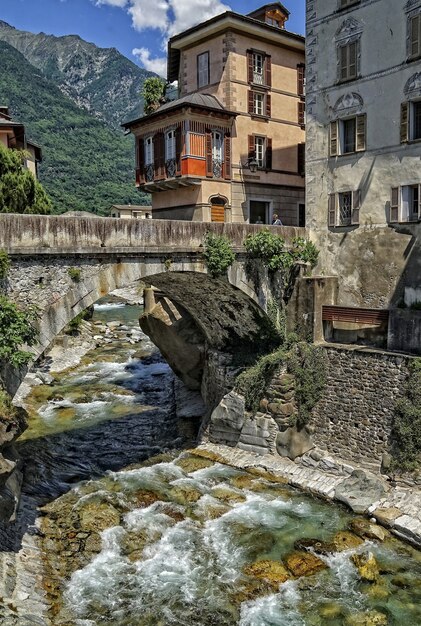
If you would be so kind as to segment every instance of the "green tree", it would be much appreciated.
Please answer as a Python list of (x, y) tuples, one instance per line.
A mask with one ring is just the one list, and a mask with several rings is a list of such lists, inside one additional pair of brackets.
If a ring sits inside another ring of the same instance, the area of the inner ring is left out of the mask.
[(144, 100), (144, 111), (146, 115), (153, 113), (163, 102), (165, 97), (166, 85), (165, 81), (158, 77), (152, 77), (145, 80), (141, 94)]
[(47, 195), (41, 185), (28, 170), (24, 169), (23, 165), (27, 154), (24, 151), (12, 150), (0, 145), (0, 212), (7, 213), (33, 213), (48, 214), (51, 210), (51, 203)]
[(21, 310), (5, 296), (0, 296), (0, 362), (5, 362), (17, 367), (25, 364), (32, 358), (32, 354), (22, 349), (22, 345), (32, 346), (36, 343), (37, 331), (33, 325), (36, 315), (35, 310), (31, 309), (24, 311)]

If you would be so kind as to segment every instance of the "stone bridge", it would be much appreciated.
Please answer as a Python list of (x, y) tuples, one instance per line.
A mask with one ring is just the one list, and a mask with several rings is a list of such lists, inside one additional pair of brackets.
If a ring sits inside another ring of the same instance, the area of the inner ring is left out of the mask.
[[(6, 250), (12, 262), (8, 276), (3, 285), (9, 296), (21, 306), (36, 305), (38, 311), (39, 341), (32, 349), (35, 360), (45, 351), (59, 332), (79, 313), (116, 288), (121, 288), (140, 280), (159, 289), (172, 301), (181, 306), (189, 313), (205, 337), (207, 345), (222, 351), (260, 340), (267, 321), (267, 308), (274, 286), (267, 280), (253, 281), (246, 272), (243, 242), (248, 233), (257, 233), (262, 226), (242, 224), (226, 224), (155, 220), (127, 220), (108, 218), (0, 214), (0, 249)], [(226, 235), (232, 242), (236, 253), (236, 260), (225, 279), (213, 279), (208, 275), (203, 256), (203, 241), (207, 231)], [(6, 369), (2, 376), (9, 392), (15, 393), (25, 373)], [(306, 229), (290, 227), (269, 227), (289, 241), (296, 236), (306, 236)]]

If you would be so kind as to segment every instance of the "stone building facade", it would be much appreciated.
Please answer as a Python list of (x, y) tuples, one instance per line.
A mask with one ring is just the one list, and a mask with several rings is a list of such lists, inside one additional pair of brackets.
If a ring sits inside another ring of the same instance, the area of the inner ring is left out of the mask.
[(38, 174), (38, 165), (42, 160), (42, 155), (41, 148), (36, 144), (30, 141), (27, 137), (24, 125), (13, 120), (9, 114), (9, 109), (5, 106), (0, 106), (0, 143), (7, 148), (25, 150), (25, 154), (24, 165), (36, 178)]
[(307, 221), (321, 250), (320, 271), (326, 275), (338, 275), (340, 282), (337, 304), (349, 307), (392, 308), (404, 302), (408, 306), (421, 300), (419, 239), (421, 211), (421, 168), (421, 0), (307, 0), (307, 48), (306, 191)]
[(285, 225), (305, 225), (304, 186), (304, 97), (304, 38), (286, 30), (284, 26), (289, 14), (281, 3), (276, 2), (265, 6), (246, 16), (229, 11), (171, 38), (169, 42), (168, 65), (168, 81), (178, 81), (179, 99), (160, 106), (154, 113), (125, 125), (135, 134), (137, 142), (137, 184), (141, 189), (152, 193), (153, 217), (160, 218), (234, 222), (271, 223), (273, 213), (278, 213)]

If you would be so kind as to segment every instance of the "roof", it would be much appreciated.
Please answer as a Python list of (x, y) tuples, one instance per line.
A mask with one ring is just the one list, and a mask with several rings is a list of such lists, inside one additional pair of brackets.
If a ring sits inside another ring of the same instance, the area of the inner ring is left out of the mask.
[(186, 107), (190, 107), (223, 113), (232, 116), (236, 116), (237, 113), (225, 109), (218, 99), (213, 95), (201, 93), (193, 93), (178, 99), (161, 105), (157, 110), (150, 114), (128, 122), (124, 123), (122, 127), (129, 128), (139, 122), (155, 118), (163, 113)]
[(150, 211), (152, 210), (152, 206), (148, 205), (130, 205), (132, 204), (126, 205), (120, 205), (114, 204), (110, 206), (112, 207), (110, 208), (114, 208), (118, 210), (128, 210), (137, 211), (141, 210), (146, 211)]
[[(292, 44), (302, 44), (303, 50), (305, 38), (301, 35), (268, 24), (259, 19), (252, 17), (252, 15), (261, 14), (263, 8), (273, 6), (269, 4), (262, 7), (249, 15), (244, 15), (231, 11), (227, 11), (216, 16), (189, 29), (171, 37), (168, 43), (168, 68), (167, 79), (171, 82), (178, 80), (178, 74), (180, 58), (180, 48), (182, 48), (181, 40), (192, 39), (192, 35), (206, 29), (213, 35), (217, 30), (221, 30), (241, 24), (243, 28), (247, 26), (252, 27), (257, 27), (264, 33), (273, 37), (275, 34), (277, 43), (279, 43), (279, 37), (288, 40)], [(274, 3), (274, 6), (279, 9), (286, 10), (281, 3)]]
[(283, 12), (286, 16), (290, 16), (290, 13), (283, 4), (279, 2), (274, 2), (276, 3), (271, 3), (264, 5), (253, 11), (248, 14), (249, 17), (254, 17), (254, 16), (262, 14), (263, 11), (272, 10), (279, 10)]

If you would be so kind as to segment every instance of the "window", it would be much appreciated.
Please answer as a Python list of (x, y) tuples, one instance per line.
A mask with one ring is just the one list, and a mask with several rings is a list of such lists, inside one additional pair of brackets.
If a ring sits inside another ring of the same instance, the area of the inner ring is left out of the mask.
[(366, 115), (363, 114), (342, 120), (336, 120), (330, 123), (330, 139), (329, 156), (336, 156), (350, 154), (357, 152), (365, 151), (366, 147)]
[(254, 92), (253, 95), (253, 113), (257, 115), (263, 115), (264, 113), (264, 94)]
[(258, 167), (268, 170), (272, 169), (272, 139), (268, 137), (252, 135), (249, 135), (248, 142), (248, 156), (249, 160), (254, 159), (258, 162)]
[(421, 57), (421, 13), (410, 18), (409, 19), (409, 59), (415, 59)]
[(145, 165), (149, 165), (153, 164), (154, 159), (153, 142), (153, 137), (151, 136), (146, 139), (145, 140)]
[(271, 95), (263, 91), (249, 91), (248, 100), (248, 110), (249, 114), (270, 117), (271, 115)]
[(253, 81), (255, 84), (259, 84), (263, 85), (264, 83), (263, 68), (264, 70), (264, 56), (259, 53), (253, 53)]
[(417, 221), (421, 219), (420, 203), (421, 191), (421, 184), (414, 184), (393, 188), (392, 189), (391, 194), (390, 217), (390, 222), (397, 222), (404, 223)]
[(251, 84), (261, 85), (267, 87), (271, 87), (271, 56), (266, 54), (263, 52), (251, 50), (247, 52), (248, 74), (248, 82)]
[(209, 52), (205, 52), (197, 56), (197, 80), (198, 88), (204, 87), (210, 83), (209, 77), (210, 72), (209, 69)]
[(176, 144), (175, 131), (171, 130), (166, 133), (165, 144), (165, 157), (166, 161), (172, 160), (176, 158)]
[(361, 198), (360, 190), (354, 191), (346, 191), (329, 195), (328, 218), (328, 227), (340, 227), (358, 225), (359, 223), (359, 217)]
[(354, 41), (338, 47), (339, 63), (339, 81), (346, 81), (354, 79), (357, 77), (358, 69), (358, 55), (359, 41)]
[(401, 103), (401, 143), (409, 141), (421, 140), (421, 100), (420, 101), (408, 102)]
[(222, 162), (223, 158), (223, 137), (221, 133), (215, 131), (212, 135), (212, 159)]
[(277, 20), (268, 16), (266, 16), (266, 20), (265, 18), (266, 23), (272, 26), (274, 26), (278, 28), (280, 28), (280, 24), (279, 20)]

